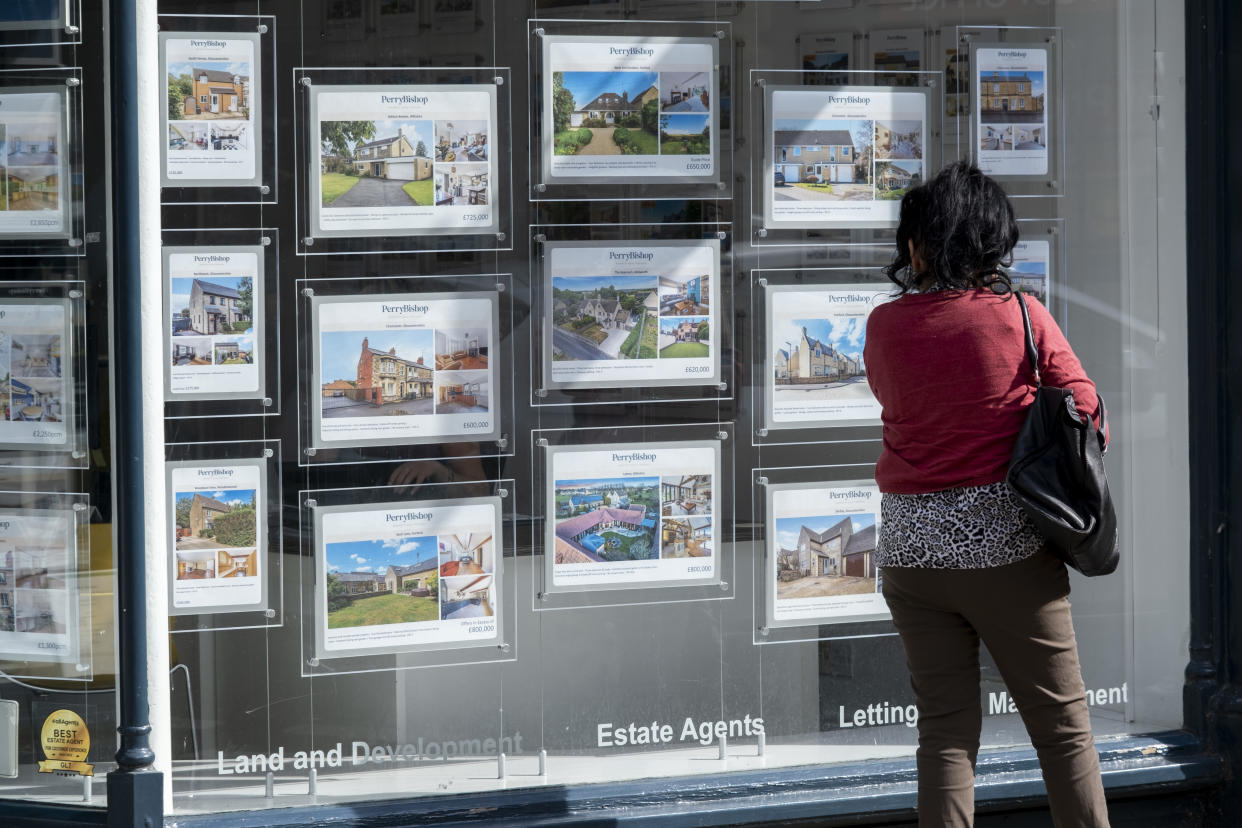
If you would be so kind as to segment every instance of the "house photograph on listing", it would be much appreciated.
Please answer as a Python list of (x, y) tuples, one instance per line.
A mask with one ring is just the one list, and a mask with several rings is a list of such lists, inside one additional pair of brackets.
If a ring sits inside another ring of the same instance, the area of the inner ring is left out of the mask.
[(610, 562), (655, 559), (659, 556), (656, 533), (660, 504), (659, 477), (576, 479), (555, 482), (555, 564)]
[(657, 72), (635, 71), (596, 72), (592, 71), (554, 71), (552, 101), (554, 155), (658, 155), (659, 77)]
[(774, 200), (827, 201), (869, 201), (873, 199), (872, 174), (875, 135), (874, 122), (869, 120), (809, 119), (783, 119), (777, 119), (773, 135), (773, 168), (784, 177), (775, 183), (773, 194)]
[(168, 64), (167, 77), (169, 86), (168, 115), (170, 121), (227, 119), (248, 121), (250, 106), (250, 68), (245, 62), (207, 61), (198, 63), (177, 62)]
[(324, 418), (417, 415), (434, 414), (434, 332), (431, 328), (407, 331), (341, 331), (321, 333), (321, 411)]
[(380, 626), (440, 619), (438, 542), (435, 535), (404, 538), (378, 538), (324, 544), (327, 627), (331, 629)]
[(324, 121), (320, 123), (320, 204), (326, 208), (431, 206), (433, 202), (433, 149), (435, 145), (434, 122), (425, 119), (402, 120), (354, 121)]
[(777, 600), (857, 594), (873, 594), (876, 590), (876, 569), (873, 558), (876, 545), (876, 519), (874, 514), (856, 514), (812, 517), (795, 517), (779, 518), (776, 522), (778, 553), (776, 558)]

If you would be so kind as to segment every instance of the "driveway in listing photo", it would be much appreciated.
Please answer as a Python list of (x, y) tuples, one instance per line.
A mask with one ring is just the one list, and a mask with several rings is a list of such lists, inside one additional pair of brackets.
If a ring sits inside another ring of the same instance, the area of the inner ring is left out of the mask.
[(334, 208), (363, 207), (405, 207), (416, 206), (415, 202), (404, 189), (405, 181), (382, 179), (371, 177), (360, 177), (355, 185), (334, 200), (330, 206)]
[(831, 400), (868, 399), (872, 394), (864, 376), (859, 376), (844, 381), (791, 385), (782, 384), (778, 378), (775, 393), (776, 399), (785, 401), (800, 400)]

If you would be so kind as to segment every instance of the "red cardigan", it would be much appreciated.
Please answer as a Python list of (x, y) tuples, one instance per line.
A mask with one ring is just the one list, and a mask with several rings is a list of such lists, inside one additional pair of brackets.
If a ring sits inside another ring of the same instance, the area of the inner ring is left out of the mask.
[[(1023, 344), (1023, 323), (1017, 302), (984, 289), (906, 295), (874, 308), (868, 319), (863, 357), (868, 381), (882, 407), (883, 447), (874, 476), (882, 492), (915, 494), (995, 483), (1005, 479), (1012, 449), (1034, 395), (1034, 380)], [(1026, 297), (1040, 359), (1043, 384), (1072, 389), (1079, 414), (1099, 414), (1095, 387), (1049, 313), (1039, 301)]]

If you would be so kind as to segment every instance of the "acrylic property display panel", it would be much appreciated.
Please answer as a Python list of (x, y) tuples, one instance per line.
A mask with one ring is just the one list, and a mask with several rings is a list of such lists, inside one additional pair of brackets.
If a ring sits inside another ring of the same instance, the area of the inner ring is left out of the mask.
[(869, 58), (870, 68), (876, 72), (876, 85), (891, 86), (917, 85), (917, 75), (909, 74), (925, 70), (925, 32), (921, 29), (874, 30), (868, 34)]
[(5, 184), (0, 195), (0, 241), (26, 242), (54, 239), (67, 239), (72, 235), (71, 182), (69, 159), (69, 94), (65, 85), (7, 86), (5, 76), (0, 76), (0, 157)]
[(766, 624), (775, 627), (885, 620), (890, 617), (881, 592), (881, 581), (875, 559), (880, 519), (880, 492), (873, 480), (812, 483), (770, 483), (764, 487), (766, 495), (765, 590)]
[(815, 87), (764, 85), (765, 131), (764, 135), (763, 216), (764, 228), (883, 228), (896, 226), (901, 196), (926, 178), (929, 160), (929, 96), (924, 88), (863, 86)]
[(812, 429), (839, 426), (879, 426), (881, 409), (869, 386), (863, 356), (867, 319), (872, 309), (892, 298), (892, 288), (877, 284), (839, 283), (765, 285), (764, 386), (765, 390), (764, 425), (767, 429)]
[(803, 84), (814, 85), (844, 86), (850, 82), (848, 72), (855, 69), (855, 36), (853, 32), (844, 31), (824, 34), (798, 34), (797, 43), (801, 68), (809, 72), (803, 78)]
[(4, 376), (0, 388), (0, 408), (4, 416), (0, 423), (0, 450), (74, 453), (78, 449), (77, 355), (75, 351), (74, 302), (69, 298), (26, 298), (19, 296), (0, 296), (0, 372)]
[(308, 145), (316, 151), (307, 160), (309, 234), (311, 238), (421, 235), (494, 234), (499, 230), (497, 140), (497, 88), (495, 84), (462, 84), (360, 85), (312, 85), (307, 88)]
[(266, 460), (262, 459), (226, 461), (179, 461), (167, 465), (167, 493), (171, 528), (169, 572), (170, 615), (205, 615), (229, 612), (262, 611), (268, 607), (267, 594), (269, 556), (266, 535), (268, 509)]
[(163, 117), (162, 153), (163, 161), (162, 185), (168, 187), (259, 187), (263, 182), (262, 150), (263, 86), (260, 33), (254, 32), (160, 32), (159, 43), (166, 107)]
[(715, 385), (720, 379), (720, 241), (716, 239), (685, 240), (544, 242), (543, 246), (545, 338), (543, 358), (545, 383), (548, 388), (604, 388), (648, 386)]
[(503, 562), (503, 517), (501, 497), (489, 496), (457, 499), (321, 506), (314, 507), (315, 559), (315, 652), (318, 659), (499, 645), (501, 637)]
[(493, 290), (453, 293), (411, 293), (350, 296), (311, 295), (308, 305), (311, 329), (310, 446), (315, 449), (351, 446), (378, 446), (451, 442), (455, 439), (494, 440), (500, 436), (500, 377), (495, 364), (499, 334), (499, 294)]
[(265, 306), (265, 248), (260, 245), (201, 245), (163, 248), (165, 311), (165, 400), (199, 400), (262, 399), (267, 396), (266, 381), (267, 339)]
[(1058, 102), (1050, 93), (1050, 51), (1049, 47), (1018, 43), (999, 45), (976, 43), (973, 47), (973, 113), (976, 141), (975, 155), (980, 169), (991, 176), (1002, 179), (1038, 179), (1050, 177), (1052, 168), (1049, 151), (1052, 138), (1049, 111)]
[(643, 587), (690, 586), (720, 582), (721, 538), (720, 525), (721, 446), (719, 441), (683, 441), (574, 446), (548, 446), (545, 488), (547, 515), (544, 541), (545, 589), (551, 593)]
[(73, 509), (17, 509), (0, 507), (0, 660), (77, 665), (80, 659), (80, 604), (78, 578), (78, 513)]
[(50, 44), (69, 44), (81, 42), (80, 16), (79, 0), (9, 0), (0, 6), (0, 48)]
[(623, 179), (630, 184), (676, 181), (703, 183), (719, 181), (719, 42), (716, 38), (652, 37), (547, 34), (542, 37), (543, 73), (542, 152), (545, 183), (588, 183)]

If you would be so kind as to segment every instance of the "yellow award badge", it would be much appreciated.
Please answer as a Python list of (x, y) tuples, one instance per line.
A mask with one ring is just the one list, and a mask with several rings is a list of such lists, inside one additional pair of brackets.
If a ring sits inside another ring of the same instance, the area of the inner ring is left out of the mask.
[(75, 773), (84, 776), (93, 776), (93, 765), (84, 762), (89, 753), (90, 743), (89, 730), (81, 717), (71, 710), (61, 709), (50, 714), (43, 724), (40, 737), (42, 749), (47, 759), (38, 763), (38, 772), (43, 773)]

